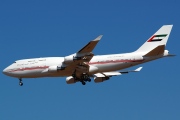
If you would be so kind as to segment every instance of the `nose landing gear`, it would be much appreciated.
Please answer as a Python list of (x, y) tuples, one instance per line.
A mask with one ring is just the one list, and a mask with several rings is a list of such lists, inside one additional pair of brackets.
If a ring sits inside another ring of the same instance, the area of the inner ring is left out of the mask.
[(22, 86), (23, 86), (23, 83), (21, 77), (19, 80), (19, 85)]

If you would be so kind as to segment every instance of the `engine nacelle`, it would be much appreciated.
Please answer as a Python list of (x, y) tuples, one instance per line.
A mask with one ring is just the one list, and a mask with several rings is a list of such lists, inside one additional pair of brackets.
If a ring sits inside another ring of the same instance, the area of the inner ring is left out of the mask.
[(66, 78), (66, 83), (68, 84), (72, 84), (77, 82), (77, 80), (76, 80), (71, 76), (70, 76)]
[(48, 72), (56, 72), (60, 70), (64, 70), (66, 68), (64, 67), (60, 66), (62, 67), (56, 66), (51, 66), (48, 68)]
[(67, 64), (74, 62), (74, 57), (72, 56), (67, 56), (65, 57), (64, 58), (64, 63)]
[(48, 72), (57, 72), (57, 67), (59, 66), (51, 66), (48, 68)]
[(109, 80), (109, 77), (95, 77), (94, 80), (95, 83), (103, 82), (104, 81)]

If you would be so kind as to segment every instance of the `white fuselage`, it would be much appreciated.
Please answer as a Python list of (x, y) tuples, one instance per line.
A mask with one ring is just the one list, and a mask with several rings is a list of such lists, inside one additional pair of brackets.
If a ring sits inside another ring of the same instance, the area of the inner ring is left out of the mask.
[[(62, 65), (62, 64), (64, 61), (64, 57), (43, 57), (45, 58), (41, 58), (25, 59), (16, 61), (12, 64), (6, 68), (5, 68), (3, 72), (7, 75), (12, 77), (21, 78), (29, 78), (46, 77), (50, 77), (71, 76), (74, 71), (74, 69), (67, 69), (61, 70), (57, 72), (48, 72), (48, 68), (52, 66), (57, 66)], [(90, 66), (92, 66), (98, 68), (98, 72), (97, 70), (96, 73), (102, 72), (106, 72), (120, 70), (146, 62), (163, 57), (164, 55), (153, 57), (142, 57), (143, 53), (137, 53), (134, 52), (130, 53), (120, 54), (102, 55), (98, 55), (93, 57), (87, 64)], [(89, 75), (95, 74), (93, 73), (89, 73)]]
[(38, 58), (18, 60), (3, 70), (3, 73), (9, 76), (19, 78), (19, 85), (21, 86), (23, 85), (22, 78), (27, 78), (50, 77), (66, 77), (66, 83), (69, 84), (80, 82), (84, 85), (88, 82), (92, 82), (90, 77), (93, 77), (95, 83), (103, 82), (104, 81), (109, 80), (110, 77), (120, 75), (131, 72), (138, 72), (143, 68), (141, 67), (134, 70), (124, 71), (117, 71), (150, 61), (164, 57), (169, 56), (174, 56), (169, 54), (168, 50), (165, 50), (166, 45), (173, 25), (164, 25), (154, 34), (141, 46), (135, 51), (130, 53), (119, 54), (101, 55), (94, 56), (93, 51), (97, 44), (101, 40), (102, 36), (101, 34), (96, 38), (88, 43), (78, 51), (76, 53), (63, 57), (50, 57)]

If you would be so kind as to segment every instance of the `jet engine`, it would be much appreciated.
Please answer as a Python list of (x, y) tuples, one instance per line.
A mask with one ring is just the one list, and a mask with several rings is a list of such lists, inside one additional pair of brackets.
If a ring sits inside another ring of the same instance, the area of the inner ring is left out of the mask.
[(76, 80), (71, 76), (70, 76), (66, 78), (66, 83), (68, 84), (72, 84), (77, 82), (77, 80)]
[(57, 72), (57, 66), (50, 66), (48, 69), (49, 72)]
[(55, 66), (51, 66), (48, 68), (48, 72), (57, 72), (59, 70), (64, 70), (66, 68), (64, 67)]
[(72, 63), (74, 61), (74, 57), (72, 56), (68, 56), (64, 57), (64, 63), (67, 64)]
[(77, 60), (80, 60), (82, 58), (80, 57), (76, 57), (72, 55), (64, 57), (64, 62), (65, 64), (69, 64)]
[(103, 82), (110, 79), (108, 78), (110, 77), (95, 77), (94, 80), (95, 83)]

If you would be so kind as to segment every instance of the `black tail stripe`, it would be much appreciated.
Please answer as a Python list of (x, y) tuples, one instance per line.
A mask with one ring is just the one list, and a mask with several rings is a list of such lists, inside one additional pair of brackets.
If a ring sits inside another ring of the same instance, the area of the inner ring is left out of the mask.
[(154, 40), (150, 40), (153, 41), (161, 41), (163, 39), (152, 39)]

